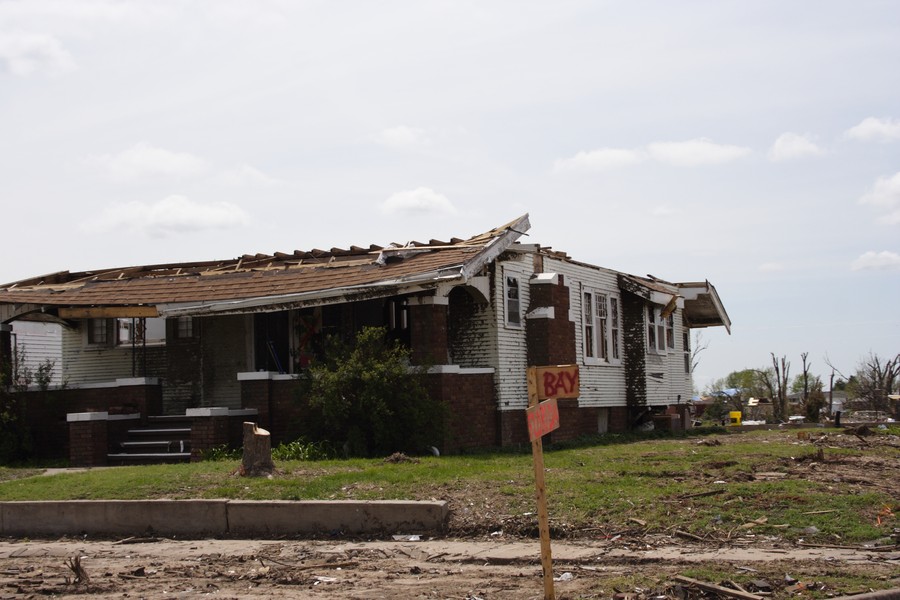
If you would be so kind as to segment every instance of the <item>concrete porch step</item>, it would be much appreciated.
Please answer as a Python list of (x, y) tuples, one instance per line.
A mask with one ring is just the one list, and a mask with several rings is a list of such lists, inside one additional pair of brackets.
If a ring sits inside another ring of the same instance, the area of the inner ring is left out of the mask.
[(130, 453), (153, 450), (166, 453), (177, 452), (184, 452), (190, 450), (190, 440), (180, 439), (176, 440), (133, 441), (121, 442), (120, 447)]
[(171, 463), (190, 462), (190, 452), (162, 452), (158, 453), (111, 453), (107, 455), (108, 464), (113, 465), (128, 465), (158, 463)]

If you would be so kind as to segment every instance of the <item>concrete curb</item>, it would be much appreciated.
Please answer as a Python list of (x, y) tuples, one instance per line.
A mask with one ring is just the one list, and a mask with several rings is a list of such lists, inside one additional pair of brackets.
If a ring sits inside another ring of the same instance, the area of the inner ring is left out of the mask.
[(225, 500), (81, 500), (77, 501), (0, 502), (0, 535), (18, 537), (50, 535), (115, 535), (119, 536), (155, 534), (186, 538), (212, 536), (262, 538), (286, 535), (401, 533), (417, 534), (444, 532), (450, 512), (446, 502), (368, 501), (247, 501)]

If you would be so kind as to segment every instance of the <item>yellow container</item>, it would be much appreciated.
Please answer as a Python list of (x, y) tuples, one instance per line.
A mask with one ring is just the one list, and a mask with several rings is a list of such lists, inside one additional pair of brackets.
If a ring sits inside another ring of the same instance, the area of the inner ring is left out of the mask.
[(741, 421), (742, 413), (739, 411), (732, 411), (729, 413), (730, 421), (730, 426), (741, 426)]

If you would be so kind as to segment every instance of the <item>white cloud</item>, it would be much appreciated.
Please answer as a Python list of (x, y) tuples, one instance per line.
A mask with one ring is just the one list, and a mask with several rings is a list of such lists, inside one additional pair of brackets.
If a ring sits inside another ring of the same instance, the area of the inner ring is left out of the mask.
[(429, 188), (420, 187), (413, 190), (408, 190), (395, 193), (382, 203), (381, 207), (382, 211), (389, 214), (402, 213), (413, 215), (452, 214), (457, 211), (449, 199)]
[(863, 204), (869, 204), (880, 207), (890, 208), (894, 206), (900, 205), (900, 171), (891, 177), (880, 177), (875, 183), (872, 190), (860, 198), (859, 202)]
[(98, 233), (118, 230), (142, 232), (153, 237), (167, 237), (174, 234), (214, 229), (228, 229), (246, 224), (249, 220), (247, 214), (238, 206), (230, 202), (199, 203), (179, 195), (172, 195), (152, 204), (134, 201), (109, 207), (99, 215), (97, 219), (83, 224), (85, 230)]
[(396, 126), (398, 127), (388, 128), (383, 130), (374, 137), (374, 141), (379, 144), (393, 149), (405, 148), (427, 144), (428, 140), (424, 130), (405, 126)]
[(882, 119), (870, 117), (865, 119), (860, 123), (845, 132), (845, 136), (854, 139), (862, 141), (872, 141), (887, 142), (900, 140), (900, 120), (887, 118)]
[(648, 145), (648, 151), (653, 158), (661, 162), (676, 166), (690, 167), (708, 165), (720, 164), (743, 158), (752, 152), (750, 148), (732, 145), (717, 144), (706, 138), (700, 138), (682, 142), (656, 142)]
[(600, 171), (627, 167), (640, 163), (643, 159), (642, 154), (638, 151), (626, 149), (610, 148), (601, 148), (590, 151), (583, 151), (570, 158), (556, 160), (554, 164), (554, 172), (575, 171)]
[(0, 62), (9, 73), (18, 76), (26, 76), (36, 72), (57, 73), (71, 70), (75, 68), (75, 61), (57, 38), (46, 34), (16, 33), (0, 35)]
[(107, 176), (118, 181), (128, 181), (151, 177), (184, 177), (198, 175), (207, 171), (210, 167), (209, 163), (205, 160), (192, 154), (176, 152), (153, 146), (145, 142), (141, 142), (117, 154), (91, 156), (86, 160), (87, 164), (94, 166), (104, 171)]
[(219, 179), (223, 184), (231, 186), (252, 185), (270, 186), (280, 184), (279, 180), (270, 176), (250, 165), (244, 164), (239, 167), (225, 171), (220, 174)]
[(881, 269), (885, 269), (900, 268), (900, 254), (888, 251), (876, 252), (870, 251), (863, 254), (854, 261), (852, 265), (852, 270)]
[(787, 132), (780, 135), (773, 144), (769, 151), (768, 157), (772, 161), (776, 162), (823, 155), (824, 151), (811, 138), (808, 134), (799, 134)]

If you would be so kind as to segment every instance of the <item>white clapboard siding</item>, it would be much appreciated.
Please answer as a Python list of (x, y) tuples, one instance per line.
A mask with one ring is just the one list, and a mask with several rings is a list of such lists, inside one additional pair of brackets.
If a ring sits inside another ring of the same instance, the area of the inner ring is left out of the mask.
[(83, 384), (109, 382), (122, 378), (130, 378), (134, 376), (146, 376), (151, 377), (162, 376), (165, 368), (165, 345), (150, 345), (146, 347), (146, 373), (143, 369), (144, 365), (138, 353), (138, 363), (133, 363), (131, 347), (127, 345), (113, 346), (89, 345), (83, 328), (62, 328), (62, 360), (64, 371), (65, 384), (77, 386)]
[[(569, 288), (570, 304), (569, 319), (574, 323), (576, 352), (576, 359), (579, 366), (580, 393), (579, 406), (586, 407), (603, 407), (626, 406), (626, 394), (624, 364), (624, 343), (621, 319), (621, 298), (616, 272), (607, 269), (547, 258), (544, 258), (544, 272), (563, 274), (565, 285)], [(620, 318), (619, 345), (621, 358), (617, 364), (588, 365), (585, 362), (582, 315), (583, 289), (585, 288), (605, 293), (610, 297), (619, 298)]]
[[(526, 323), (525, 315), (530, 301), (529, 280), (534, 273), (532, 256), (528, 254), (520, 254), (517, 258), (498, 262), (494, 274), (493, 300), (496, 332), (498, 347), (495, 367), (498, 405), (500, 410), (521, 410), (527, 407), (527, 364)], [(520, 326), (507, 325), (506, 318), (505, 280), (506, 276), (519, 277), (519, 299), (521, 322)]]
[(13, 332), (15, 337), (16, 351), (21, 362), (19, 368), (26, 368), (32, 373), (36, 373), (39, 367), (48, 363), (52, 365), (49, 386), (59, 386), (63, 380), (62, 375), (62, 326), (55, 323), (49, 323), (18, 321), (13, 324)]

